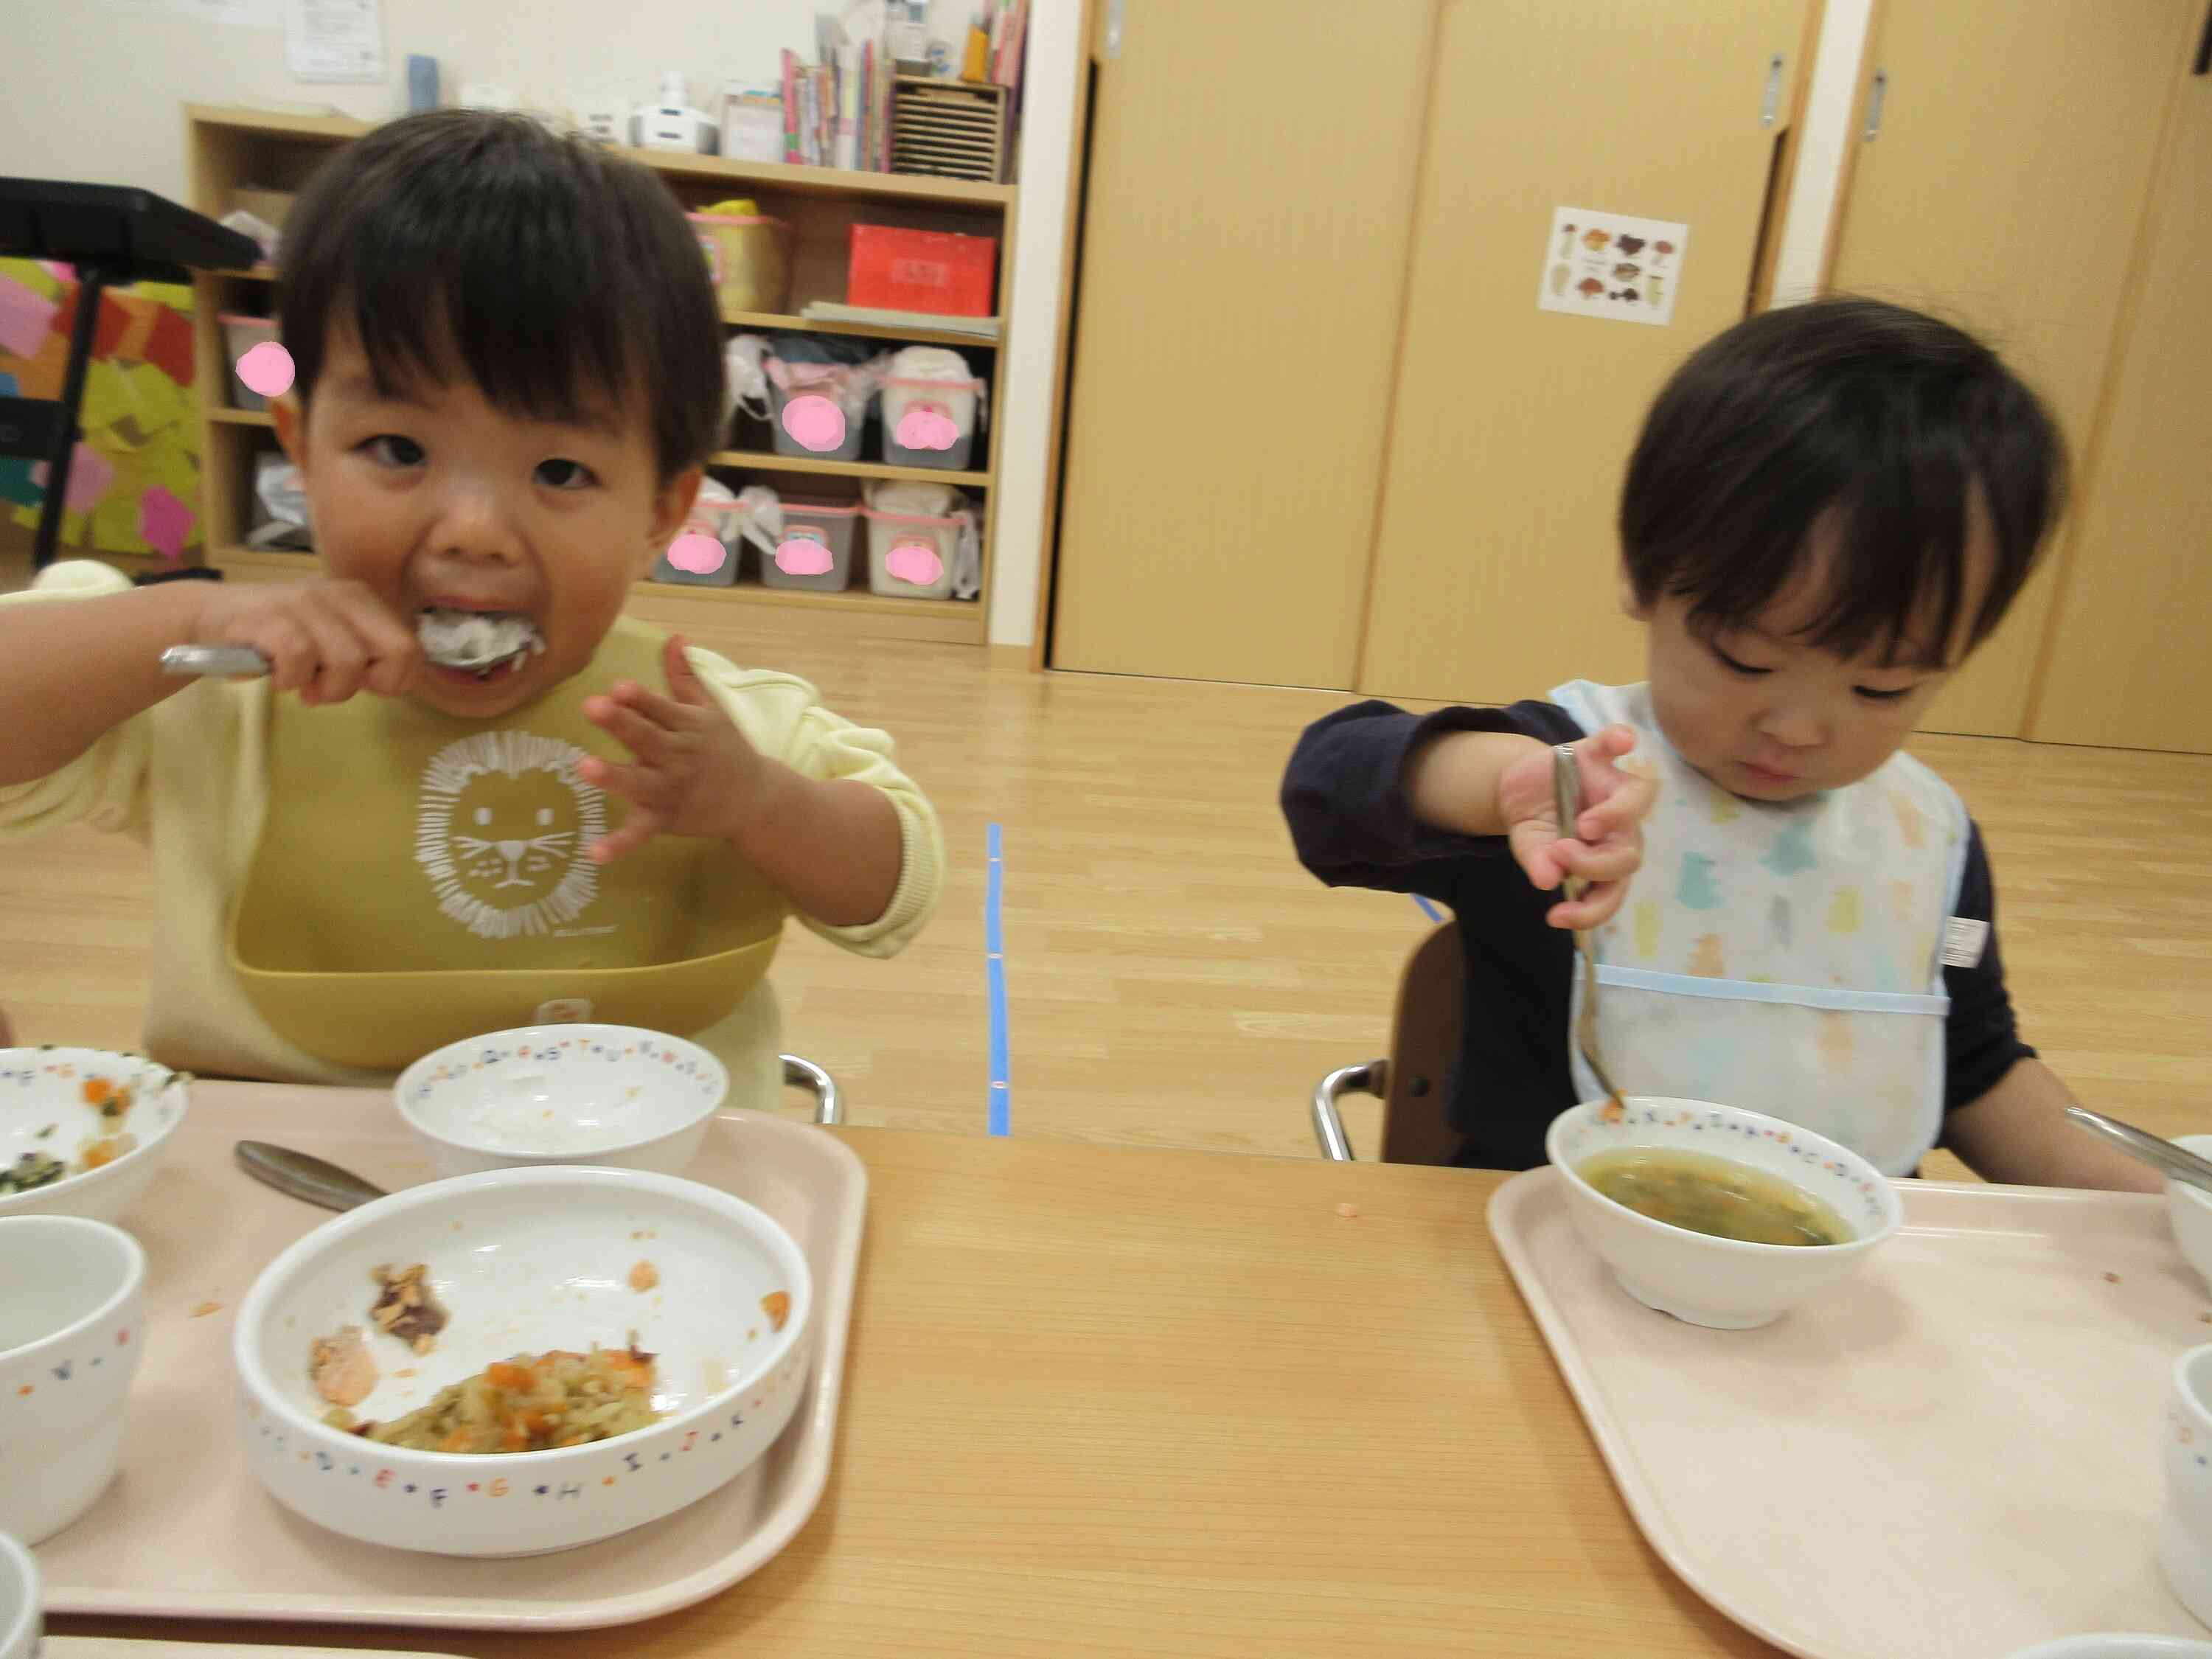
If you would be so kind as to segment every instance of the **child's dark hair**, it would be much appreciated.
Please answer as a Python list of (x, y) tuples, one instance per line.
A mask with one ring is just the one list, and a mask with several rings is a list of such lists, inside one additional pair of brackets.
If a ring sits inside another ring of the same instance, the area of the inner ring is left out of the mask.
[[(1692, 628), (1715, 633), (1755, 621), (1809, 562), (1814, 526), (1832, 513), (1836, 554), (1822, 574), (1826, 593), (1804, 638), (1849, 656), (1871, 647), (1895, 652), (1933, 622), (1938, 651), (1970, 650), (1996, 627), (2026, 580), (2063, 501), (2066, 465), (2063, 440), (2044, 404), (1981, 342), (1938, 319), (1877, 301), (1844, 297), (1765, 313), (1729, 329), (1698, 350), (1676, 372), (1650, 410), (1626, 475), (1618, 521), (1627, 576), (1641, 604), (1671, 596), (1687, 600)], [(1988, 583), (1969, 616), (1970, 500), (1979, 496), (1995, 547)]]
[(714, 450), (724, 416), (723, 341), (719, 311), (700, 248), (675, 198), (653, 172), (518, 115), (445, 109), (397, 119), (350, 144), (314, 176), (289, 219), (282, 252), (281, 328), (303, 403), (313, 397), (334, 322), (351, 327), (383, 391), (417, 374), (433, 380), (465, 370), (495, 408), (533, 419), (571, 420), (597, 395), (648, 420), (663, 482)]

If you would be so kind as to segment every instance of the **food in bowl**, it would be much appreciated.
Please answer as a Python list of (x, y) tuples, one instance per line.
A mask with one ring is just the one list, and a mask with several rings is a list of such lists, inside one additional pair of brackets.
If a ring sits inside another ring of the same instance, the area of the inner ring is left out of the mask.
[(1601, 1153), (1581, 1163), (1577, 1172), (1602, 1195), (1638, 1213), (1675, 1227), (1746, 1243), (1790, 1246), (1828, 1246), (1848, 1243), (1855, 1233), (1831, 1206), (1787, 1181), (1735, 1160), (1708, 1153), (1635, 1146)]
[(440, 1391), (426, 1407), (388, 1423), (359, 1423), (332, 1414), (331, 1425), (381, 1444), (438, 1453), (465, 1455), (514, 1454), (585, 1445), (636, 1431), (660, 1420), (653, 1405), (656, 1358), (633, 1345), (622, 1350), (592, 1346), (586, 1353), (559, 1350), (513, 1356)]
[(153, 1176), (167, 1137), (182, 1117), (188, 1101), (188, 1079), (138, 1056), (87, 1048), (0, 1048), (0, 1214), (64, 1214), (109, 1221), (128, 1210)]
[(403, 1342), (419, 1356), (434, 1350), (437, 1335), (447, 1324), (450, 1316), (428, 1287), (427, 1265), (416, 1263), (396, 1272), (387, 1264), (378, 1265), (374, 1274), (380, 1292), (370, 1310), (370, 1319), (380, 1332)]
[[(643, 1171), (556, 1165), (498, 1170), (410, 1188), (337, 1216), (289, 1247), (270, 1263), (239, 1306), (232, 1346), (242, 1388), (239, 1430), (248, 1467), (275, 1498), (308, 1521), (366, 1543), (459, 1556), (514, 1556), (588, 1544), (670, 1515), (720, 1487), (767, 1452), (800, 1407), (813, 1355), (813, 1293), (807, 1259), (787, 1231), (759, 1210), (718, 1189)], [(517, 1358), (602, 1346), (654, 1355), (649, 1422), (610, 1439), (537, 1449), (474, 1453), (392, 1443), (334, 1426), (307, 1363), (312, 1338), (363, 1322), (364, 1279), (392, 1262), (428, 1264), (422, 1284), (452, 1315), (432, 1353), (421, 1358), (369, 1326), (363, 1334), (382, 1376), (348, 1420), (389, 1425), (460, 1398), (446, 1393)], [(659, 1284), (641, 1296), (627, 1279), (647, 1240)]]
[(315, 1338), (310, 1348), (309, 1371), (319, 1395), (335, 1407), (349, 1408), (370, 1396), (381, 1380), (381, 1373), (369, 1351), (361, 1326), (347, 1326), (332, 1336)]
[[(1561, 1184), (1569, 1221), (1631, 1298), (1690, 1323), (1727, 1330), (1768, 1324), (1791, 1308), (1838, 1286), (1901, 1226), (1904, 1207), (1893, 1182), (1851, 1149), (1797, 1125), (1754, 1112), (1695, 1100), (1630, 1096), (1620, 1104), (1601, 1099), (1573, 1107), (1553, 1121), (1547, 1137), (1547, 1158)], [(1819, 1249), (1784, 1246), (1717, 1236), (1645, 1215), (1602, 1193), (1584, 1173), (1592, 1163), (1630, 1152), (1719, 1158), (1752, 1169), (1820, 1200), (1840, 1218), (1850, 1237)]]

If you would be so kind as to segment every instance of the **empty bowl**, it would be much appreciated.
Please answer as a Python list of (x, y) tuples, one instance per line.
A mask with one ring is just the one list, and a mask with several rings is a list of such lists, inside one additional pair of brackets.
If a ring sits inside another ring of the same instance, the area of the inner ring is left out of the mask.
[(42, 1628), (40, 1576), (34, 1559), (19, 1540), (0, 1533), (0, 1659), (33, 1659), (40, 1646)]
[[(806, 1260), (784, 1230), (756, 1208), (718, 1189), (656, 1174), (600, 1167), (507, 1169), (430, 1183), (379, 1200), (326, 1223), (276, 1257), (240, 1304), (234, 1340), (247, 1462), (276, 1499), (308, 1520), (363, 1542), (452, 1556), (538, 1554), (596, 1541), (667, 1516), (720, 1488), (768, 1450), (797, 1409), (811, 1358), (812, 1293)], [(360, 1327), (371, 1368), (349, 1411), (357, 1419), (387, 1423), (431, 1405), (441, 1390), (516, 1356), (635, 1346), (653, 1356), (655, 1422), (629, 1433), (580, 1445), (508, 1452), (447, 1451), (383, 1443), (331, 1425), (313, 1370), (314, 1344)], [(376, 1329), (377, 1269), (416, 1266), (448, 1318), (427, 1353)]]
[(405, 1069), (394, 1086), (397, 1109), (426, 1143), (441, 1174), (451, 1176), (532, 1165), (585, 1164), (678, 1174), (689, 1166), (729, 1091), (726, 1070), (710, 1052), (685, 1040), (634, 1028), (595, 1024), (527, 1028), (496, 1033), (439, 1048)]
[(49, 1048), (0, 1049), (0, 1216), (50, 1214), (111, 1222), (125, 1213), (143, 1192), (166, 1154), (166, 1143), (187, 1109), (189, 1085), (184, 1076), (142, 1057), (95, 1049)]
[(131, 1236), (108, 1224), (66, 1216), (0, 1217), (0, 1531), (34, 1545), (68, 1527), (89, 1509), (111, 1482), (118, 1468), (130, 1384), (139, 1363), (145, 1255)]
[[(1561, 1175), (1575, 1228), (1635, 1300), (1691, 1323), (1720, 1328), (1747, 1328), (1770, 1323), (1788, 1309), (1851, 1275), (1902, 1223), (1902, 1206), (1893, 1184), (1857, 1154), (1820, 1135), (1764, 1115), (1699, 1101), (1631, 1096), (1620, 1109), (1603, 1100), (1576, 1106), (1553, 1121), (1547, 1135), (1547, 1157)], [(1635, 1148), (1712, 1154), (1771, 1175), (1829, 1206), (1853, 1232), (1846, 1243), (1810, 1245), (1754, 1243), (1694, 1231), (1645, 1216), (1601, 1194), (1583, 1175), (1580, 1166), (1600, 1154)]]

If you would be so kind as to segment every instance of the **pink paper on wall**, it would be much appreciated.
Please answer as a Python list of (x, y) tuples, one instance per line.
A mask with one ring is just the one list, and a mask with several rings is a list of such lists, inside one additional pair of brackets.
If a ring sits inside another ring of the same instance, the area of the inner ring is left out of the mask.
[(157, 484), (148, 487), (141, 501), (140, 534), (167, 559), (173, 562), (180, 556), (195, 516), (191, 510), (167, 489)]
[[(70, 513), (86, 513), (97, 504), (114, 480), (114, 465), (103, 455), (80, 441), (74, 448), (64, 507)], [(44, 487), (49, 472), (47, 463), (39, 462), (31, 468), (32, 482)]]
[(28, 359), (36, 356), (59, 309), (58, 304), (11, 277), (0, 277), (0, 347), (12, 356)]

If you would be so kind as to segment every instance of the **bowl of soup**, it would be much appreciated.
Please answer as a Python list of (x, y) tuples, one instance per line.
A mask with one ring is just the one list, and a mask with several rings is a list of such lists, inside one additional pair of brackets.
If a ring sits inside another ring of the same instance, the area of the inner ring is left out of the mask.
[(1747, 1329), (1770, 1323), (1793, 1306), (1848, 1278), (1902, 1223), (1902, 1207), (1894, 1184), (1854, 1152), (1815, 1133), (1761, 1114), (1691, 1099), (1629, 1096), (1620, 1107), (1604, 1100), (1577, 1105), (1555, 1120), (1547, 1133), (1547, 1154), (1563, 1180), (1573, 1224), (1631, 1297), (1694, 1325)]

